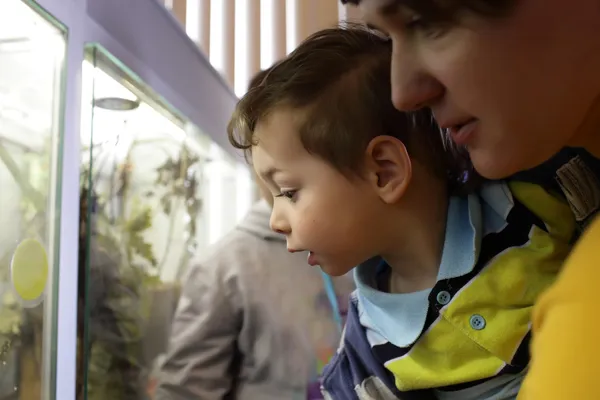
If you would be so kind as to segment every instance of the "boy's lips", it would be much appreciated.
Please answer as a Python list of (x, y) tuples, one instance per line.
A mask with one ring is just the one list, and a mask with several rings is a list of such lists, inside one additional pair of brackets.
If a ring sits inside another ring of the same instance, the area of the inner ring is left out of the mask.
[[(313, 252), (309, 251), (308, 252), (307, 259), (307, 263), (312, 266), (316, 266), (320, 264), (319, 263), (316, 256)], [(288, 248), (288, 252), (293, 253), (302, 252), (307, 250), (301, 250)]]
[(319, 265), (319, 263), (314, 253), (309, 251), (307, 259), (307, 261), (310, 266), (314, 266)]

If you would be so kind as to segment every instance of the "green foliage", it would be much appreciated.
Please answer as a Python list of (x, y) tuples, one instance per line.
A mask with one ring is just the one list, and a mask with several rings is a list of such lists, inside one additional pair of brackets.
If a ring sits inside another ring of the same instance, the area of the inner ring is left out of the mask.
[(151, 208), (148, 206), (143, 206), (137, 202), (136, 202), (131, 213), (132, 215), (130, 219), (125, 222), (124, 226), (125, 234), (124, 236), (128, 238), (128, 243), (129, 251), (138, 255), (149, 262), (154, 268), (159, 264), (154, 254), (152, 245), (145, 240), (143, 233), (151, 227), (153, 218)]
[[(89, 278), (88, 299), (97, 297), (84, 306), (89, 318), (87, 328), (91, 341), (85, 345), (87, 356), (87, 393), (89, 399), (132, 398), (143, 380), (144, 369), (140, 346), (145, 333), (144, 328), (150, 312), (150, 290), (161, 285), (160, 269), (170, 248), (174, 219), (181, 216), (176, 212), (183, 204), (189, 222), (186, 228), (190, 241), (196, 237), (196, 221), (203, 202), (198, 198), (199, 168), (203, 160), (183, 145), (176, 156), (170, 157), (156, 169), (157, 177), (152, 191), (142, 194), (131, 189), (131, 172), (134, 167), (127, 156), (124, 165), (114, 167), (117, 182), (110, 182), (113, 191), (95, 193), (94, 187), (89, 188), (89, 179), (96, 171), (90, 170), (90, 164), (83, 162), (81, 169), (81, 185), (92, 191), (90, 230), (91, 234), (88, 252), (84, 251), (89, 263), (95, 262), (89, 254), (90, 249), (110, 256), (102, 259), (101, 265), (87, 265)], [(21, 231), (18, 237), (36, 237), (45, 242), (51, 212), (47, 209), (50, 177), (47, 167), (50, 151), (21, 158), (16, 162), (11, 151), (6, 150), (0, 141), (0, 161), (13, 176), (20, 189), (22, 197), (19, 211), (21, 215)], [(22, 345), (20, 340), (26, 320), (23, 309), (11, 291), (5, 291), (0, 298), (0, 362), (12, 351)], [(152, 226), (157, 210), (170, 218), (168, 235), (160, 262), (154, 248), (147, 238), (147, 231), (157, 228)], [(8, 282), (11, 250), (0, 256), (0, 282)], [(121, 207), (117, 215), (109, 215), (107, 211), (109, 202), (114, 202), (116, 197)], [(153, 208), (148, 199), (157, 196), (161, 208)], [(97, 168), (97, 160), (92, 160), (92, 168)], [(136, 146), (135, 141), (129, 150)], [(81, 341), (84, 336), (79, 332)]]

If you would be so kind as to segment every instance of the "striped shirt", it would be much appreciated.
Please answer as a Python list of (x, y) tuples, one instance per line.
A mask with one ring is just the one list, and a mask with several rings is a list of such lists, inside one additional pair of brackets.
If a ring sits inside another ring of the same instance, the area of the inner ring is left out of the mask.
[[(463, 198), (452, 198), (450, 202), (442, 260), (436, 285), (428, 290), (406, 294), (387, 293), (379, 289), (388, 278), (389, 270), (381, 259), (373, 259), (355, 269), (357, 308), (360, 322), (376, 359), (393, 375), (397, 389), (401, 392), (437, 388), (439, 398), (469, 398), (464, 390), (481, 393), (482, 385), (491, 386), (490, 393), (498, 390), (489, 380), (497, 376), (498, 385), (515, 385), (514, 380), (505, 378), (511, 374), (519, 383), (528, 364), (532, 308), (538, 296), (554, 282), (562, 264), (570, 249), (570, 242), (576, 230), (575, 221), (567, 203), (549, 194), (540, 187), (529, 183), (513, 182), (507, 184), (494, 183), (486, 186), (479, 193)], [(458, 397), (451, 397), (453, 390), (462, 394)], [(473, 398), (501, 398), (479, 395)]]

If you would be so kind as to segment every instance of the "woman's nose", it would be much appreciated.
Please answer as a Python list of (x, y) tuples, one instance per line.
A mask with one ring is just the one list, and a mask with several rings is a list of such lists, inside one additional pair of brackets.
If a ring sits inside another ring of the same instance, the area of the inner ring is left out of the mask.
[(403, 52), (401, 45), (394, 45), (391, 70), (392, 96), (392, 101), (395, 107), (401, 111), (414, 111), (428, 106), (441, 96), (443, 95), (444, 89), (443, 85), (434, 77), (426, 72), (421, 66), (417, 56), (412, 54)]

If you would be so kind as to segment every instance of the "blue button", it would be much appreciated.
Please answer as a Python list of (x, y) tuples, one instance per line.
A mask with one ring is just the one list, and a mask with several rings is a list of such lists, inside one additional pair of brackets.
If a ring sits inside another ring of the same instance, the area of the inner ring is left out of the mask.
[(449, 292), (445, 291), (441, 291), (437, 294), (436, 298), (437, 302), (441, 305), (445, 305), (449, 303), (451, 299), (451, 296)]
[(484, 329), (486, 325), (486, 321), (485, 320), (481, 315), (475, 314), (471, 316), (470, 321), (470, 326), (475, 330), (480, 330)]

